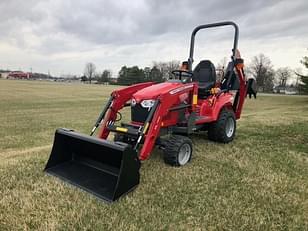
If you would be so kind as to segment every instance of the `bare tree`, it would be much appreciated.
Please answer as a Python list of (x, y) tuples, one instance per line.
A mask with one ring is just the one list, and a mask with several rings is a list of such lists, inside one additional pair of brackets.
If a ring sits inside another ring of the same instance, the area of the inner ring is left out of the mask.
[(84, 74), (89, 80), (90, 84), (91, 84), (92, 77), (94, 77), (96, 69), (96, 67), (94, 63), (88, 62), (90, 63), (87, 63), (85, 67)]
[(153, 62), (153, 66), (155, 66), (162, 74), (164, 79), (169, 79), (172, 75), (172, 73), (171, 72), (176, 69), (179, 69), (180, 63), (180, 61), (174, 60), (167, 62)]
[(216, 67), (217, 74), (217, 78), (218, 80), (222, 80), (223, 77), (225, 73), (227, 66), (227, 57), (224, 57), (224, 58), (220, 60)]
[(295, 69), (294, 72), (294, 77), (295, 81), (294, 85), (300, 95), (301, 92), (301, 85), (303, 84), (301, 80), (301, 76), (303, 76), (302, 68), (300, 67), (299, 67)]
[(142, 70), (144, 71), (145, 81), (151, 81), (150, 78), (151, 68), (150, 67), (146, 67)]
[(278, 68), (275, 75), (276, 79), (276, 83), (280, 86), (282, 87), (286, 87), (287, 83), (288, 80), (292, 77), (292, 73), (293, 73), (291, 69), (288, 67), (281, 67), (283, 68)]
[(100, 74), (99, 74), (97, 79), (98, 83), (108, 83), (110, 81), (112, 74), (113, 73), (109, 70), (105, 70)]
[(249, 73), (250, 74), (256, 79), (257, 85), (261, 88), (263, 92), (266, 91), (272, 91), (274, 83), (274, 75), (275, 73), (273, 67), (269, 58), (263, 54), (259, 54), (259, 55), (253, 57), (248, 69)]

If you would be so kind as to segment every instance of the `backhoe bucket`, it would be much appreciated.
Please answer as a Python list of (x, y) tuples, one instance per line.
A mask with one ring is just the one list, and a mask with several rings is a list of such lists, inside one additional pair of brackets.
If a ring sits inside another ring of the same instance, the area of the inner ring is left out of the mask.
[(130, 191), (139, 184), (139, 174), (140, 162), (136, 153), (131, 146), (123, 143), (116, 143), (86, 135), (80, 134), (70, 130), (64, 129), (58, 129), (55, 133), (55, 137), (53, 147), (47, 164), (45, 168), (46, 172), (57, 177), (82, 189), (89, 192), (102, 199), (110, 202), (114, 201), (124, 194)]

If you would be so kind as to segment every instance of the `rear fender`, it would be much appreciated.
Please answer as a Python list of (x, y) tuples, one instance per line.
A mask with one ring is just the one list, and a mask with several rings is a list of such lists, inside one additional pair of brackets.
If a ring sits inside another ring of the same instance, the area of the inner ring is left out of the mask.
[(212, 113), (213, 121), (217, 121), (218, 118), (220, 113), (223, 108), (227, 108), (233, 111), (232, 106), (234, 98), (233, 94), (229, 93), (225, 93), (215, 98), (213, 105), (213, 108)]

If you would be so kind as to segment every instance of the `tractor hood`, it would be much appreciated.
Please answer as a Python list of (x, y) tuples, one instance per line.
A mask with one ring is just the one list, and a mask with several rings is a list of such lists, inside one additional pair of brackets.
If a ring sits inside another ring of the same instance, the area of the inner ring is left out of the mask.
[(165, 83), (161, 83), (150, 86), (136, 92), (133, 96), (133, 97), (136, 101), (138, 104), (141, 100), (148, 99), (155, 99), (160, 95), (169, 92), (182, 86), (183, 86), (183, 83), (179, 82), (163, 82)]

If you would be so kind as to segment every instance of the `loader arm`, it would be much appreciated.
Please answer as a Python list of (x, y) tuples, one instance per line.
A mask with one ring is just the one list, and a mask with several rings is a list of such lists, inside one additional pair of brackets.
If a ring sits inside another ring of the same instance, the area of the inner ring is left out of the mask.
[(127, 101), (131, 99), (133, 94), (142, 89), (150, 86), (154, 84), (156, 84), (152, 82), (148, 82), (144, 83), (141, 83), (137, 84), (117, 90), (113, 91), (111, 94), (111, 101), (110, 105), (102, 117), (103, 118), (100, 123), (100, 129), (98, 133), (98, 137), (102, 139), (107, 139), (108, 136), (110, 131), (108, 130), (107, 125), (110, 123), (114, 123), (115, 119), (116, 121), (117, 112), (123, 108)]
[[(143, 126), (146, 128), (145, 135), (144, 143), (142, 148), (139, 154), (139, 159), (141, 160), (145, 160), (149, 157), (152, 150), (155, 144), (155, 142), (159, 134), (162, 123), (163, 118), (169, 113), (170, 108), (175, 105), (178, 101), (179, 94), (183, 94), (183, 92), (189, 92), (192, 97), (194, 92), (196, 92), (197, 86), (194, 82), (190, 84), (185, 86), (185, 88), (181, 87), (177, 88), (180, 89), (175, 93), (170, 92), (163, 94), (160, 95), (157, 100), (158, 104), (151, 120), (148, 125), (146, 124)], [(193, 105), (193, 101), (191, 101), (192, 106)], [(186, 89), (184, 90), (180, 90), (181, 89)], [(173, 92), (175, 92), (174, 89)]]

